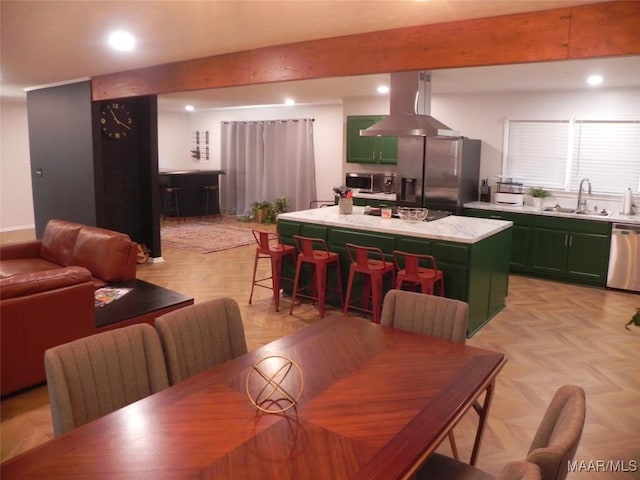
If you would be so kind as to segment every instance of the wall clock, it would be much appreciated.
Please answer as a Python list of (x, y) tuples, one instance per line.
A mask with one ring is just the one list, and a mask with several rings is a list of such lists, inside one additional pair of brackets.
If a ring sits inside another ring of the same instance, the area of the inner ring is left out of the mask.
[(128, 108), (123, 102), (109, 102), (102, 105), (100, 121), (102, 131), (107, 137), (115, 140), (119, 140), (127, 137), (131, 134), (133, 127), (133, 120)]

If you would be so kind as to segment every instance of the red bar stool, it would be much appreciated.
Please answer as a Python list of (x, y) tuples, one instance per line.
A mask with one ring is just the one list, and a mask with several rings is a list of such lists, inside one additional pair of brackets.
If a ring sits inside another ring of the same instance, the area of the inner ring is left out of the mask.
[[(403, 283), (408, 282), (421, 287), (421, 292), (425, 294), (429, 294), (433, 295), (436, 285), (438, 286), (438, 296), (444, 296), (444, 279), (443, 272), (437, 269), (437, 264), (435, 258), (430, 255), (416, 254), (393, 250), (394, 262), (397, 270), (395, 289), (402, 289)], [(431, 267), (420, 267), (421, 260), (423, 264), (429, 263)]]
[[(376, 247), (368, 247), (347, 243), (345, 245), (351, 265), (350, 266), (344, 313), (346, 315), (349, 308), (367, 312), (373, 314), (373, 323), (380, 323), (380, 316), (382, 307), (383, 291), (383, 279), (385, 274), (391, 274), (392, 286), (395, 282), (395, 266), (393, 262), (385, 261), (383, 253), (381, 249)], [(355, 306), (350, 304), (351, 300), (350, 297), (356, 273), (364, 276), (364, 280), (360, 297), (360, 306)], [(371, 308), (368, 307), (372, 303)]]
[[(342, 295), (342, 281), (341, 277), (339, 255), (328, 250), (326, 242), (322, 239), (305, 237), (294, 235), (294, 242), (299, 253), (297, 258), (292, 300), (289, 314), (292, 314), (293, 309), (296, 297), (306, 298), (317, 301), (321, 319), (324, 317), (326, 296), (327, 290), (333, 290), (339, 295), (341, 308), (343, 304)], [(305, 264), (311, 266), (315, 271), (308, 286), (299, 287), (300, 272)], [(327, 287), (327, 279), (328, 267), (332, 264), (335, 268), (337, 287)], [(298, 292), (308, 290), (308, 293), (303, 294)], [(319, 245), (322, 248), (315, 248)]]
[[(272, 289), (276, 310), (279, 311), (279, 305), (281, 285), (282, 280), (294, 281), (288, 277), (282, 277), (282, 266), (284, 257), (291, 256), (292, 262), (295, 261), (295, 256), (296, 250), (294, 246), (288, 246), (281, 243), (279, 237), (276, 233), (257, 230), (252, 230), (257, 246), (255, 255), (252, 285), (248, 304), (252, 304), (252, 298), (255, 286)], [(256, 276), (258, 260), (269, 258), (271, 263), (271, 276), (256, 280)], [(272, 280), (271, 286), (262, 284), (265, 280)]]

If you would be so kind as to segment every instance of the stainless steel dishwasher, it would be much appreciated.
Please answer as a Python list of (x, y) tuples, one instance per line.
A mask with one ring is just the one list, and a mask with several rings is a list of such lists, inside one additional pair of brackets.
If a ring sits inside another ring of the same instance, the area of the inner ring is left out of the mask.
[(607, 286), (614, 288), (640, 292), (640, 226), (636, 225), (622, 224), (613, 224), (607, 281)]

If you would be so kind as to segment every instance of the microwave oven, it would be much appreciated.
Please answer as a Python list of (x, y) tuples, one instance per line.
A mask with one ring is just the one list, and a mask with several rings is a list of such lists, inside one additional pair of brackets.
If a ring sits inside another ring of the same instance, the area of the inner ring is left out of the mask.
[(357, 189), (363, 193), (376, 193), (383, 192), (384, 188), (385, 176), (383, 173), (378, 174), (376, 173), (346, 173), (345, 184), (348, 188)]

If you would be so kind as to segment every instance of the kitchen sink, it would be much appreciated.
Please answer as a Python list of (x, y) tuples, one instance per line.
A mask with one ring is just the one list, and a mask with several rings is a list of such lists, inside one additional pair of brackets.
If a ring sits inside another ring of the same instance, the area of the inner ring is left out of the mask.
[(573, 208), (569, 208), (557, 206), (553, 207), (545, 207), (542, 211), (548, 212), (552, 212), (579, 215), (585, 217), (609, 217), (612, 213), (605, 210), (599, 211), (580, 211)]
[(611, 212), (603, 211), (598, 212), (592, 211), (575, 211), (574, 213), (578, 215), (586, 216), (603, 217), (607, 217), (611, 215)]
[(557, 207), (546, 207), (545, 206), (544, 211), (550, 212), (565, 213), (580, 213), (575, 210), (577, 209), (555, 206)]

